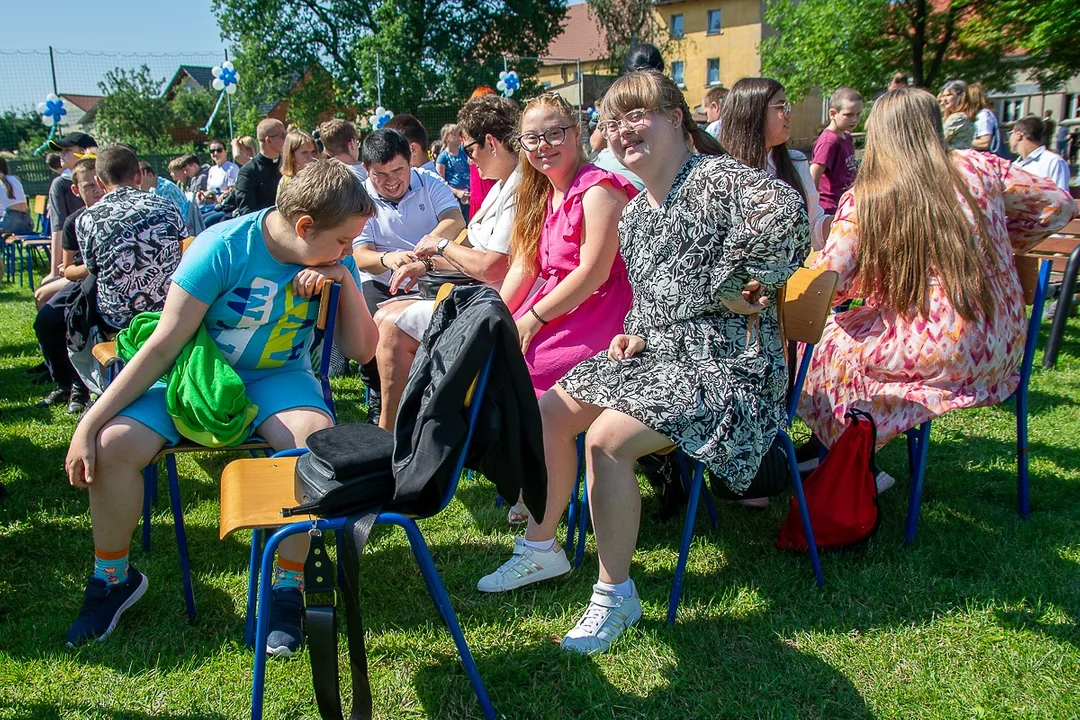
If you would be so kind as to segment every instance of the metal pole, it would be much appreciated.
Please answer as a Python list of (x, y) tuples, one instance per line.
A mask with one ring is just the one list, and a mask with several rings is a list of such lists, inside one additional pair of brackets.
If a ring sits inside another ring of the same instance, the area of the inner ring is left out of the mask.
[(51, 71), (52, 79), (53, 93), (57, 95), (59, 94), (58, 92), (55, 67), (54, 52), (53, 47), (49, 45), (49, 51)]
[(578, 82), (578, 97), (577, 108), (579, 117), (582, 111), (584, 85), (581, 66), (581, 60), (579, 57), (576, 61), (576, 67)]
[(382, 76), (381, 67), (379, 52), (376, 52), (376, 63), (377, 97), (377, 106), (382, 108), (381, 97)]
[[(231, 96), (227, 94), (226, 98), (227, 102), (229, 125), (229, 130), (230, 140), (236, 136), (234, 132), (232, 108), (231, 105)], [(226, 62), (230, 61), (227, 47), (224, 52)]]

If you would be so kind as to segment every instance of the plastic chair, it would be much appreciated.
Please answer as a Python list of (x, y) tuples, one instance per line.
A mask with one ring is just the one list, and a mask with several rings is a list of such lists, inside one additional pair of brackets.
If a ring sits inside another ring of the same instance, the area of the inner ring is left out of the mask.
[[(829, 312), (838, 278), (834, 271), (800, 268), (789, 280), (785, 287), (785, 299), (781, 307), (783, 326), (788, 341), (804, 343), (804, 350), (786, 408), (786, 425), (777, 431), (784, 448), (794, 491), (801, 514), (804, 531), (808, 541), (808, 552), (818, 585), (824, 587), (824, 580), (792, 441), (787, 431), (793, 419), (815, 345), (820, 338)], [(705, 466), (694, 459), (689, 462), (681, 451), (675, 449), (675, 458), (689, 497), (675, 575), (669, 600), (667, 624), (675, 623), (699, 503), (702, 497)], [(576, 519), (579, 529), (575, 563), (580, 565), (584, 542), (584, 529), (587, 516), (587, 489), (583, 488), (580, 509), (575, 511), (572, 506), (577, 503), (577, 491), (572, 498), (571, 517)], [(706, 492), (704, 496), (713, 526), (717, 524), (716, 512), (710, 493)], [(579, 437), (579, 485), (583, 456), (583, 439)], [(567, 545), (571, 545), (570, 528)]]
[[(252, 437), (245, 443), (225, 448), (209, 448), (185, 439), (175, 445), (164, 447), (144, 470), (144, 495), (141, 539), (144, 552), (150, 550), (151, 507), (157, 500), (159, 461), (165, 460), (171, 510), (173, 517), (187, 614), (190, 622), (194, 621), (196, 612), (176, 460), (176, 454), (249, 451), (253, 455), (270, 448), (270, 444), (259, 437)], [(334, 336), (340, 285), (327, 283), (322, 289), (316, 328), (322, 335), (324, 340), (320, 357), (320, 382), (323, 395), (332, 417), (336, 416), (329, 380), (330, 348), (333, 342), (325, 340)], [(122, 363), (116, 355), (114, 342), (95, 345), (94, 356), (107, 368), (110, 379), (118, 373)]]
[[(274, 557), (280, 542), (290, 535), (308, 532), (317, 526), (321, 530), (342, 530), (347, 518), (318, 519), (310, 517), (281, 527), (281, 509), (294, 504), (295, 457), (234, 461), (228, 465), (222, 475), (220, 537), (224, 539), (239, 529), (253, 529), (245, 641), (255, 652), (251, 717), (255, 720), (262, 718), (266, 663), (265, 645), (268, 635)], [(394, 512), (381, 512), (375, 524), (400, 526), (405, 532), (435, 607), (451, 632), (466, 671), (485, 717), (494, 719), (496, 714), (424, 538), (413, 517)], [(446, 507), (452, 499), (462, 472), (493, 363), (493, 355), (488, 357), (478, 376), (469, 410), (467, 436), (436, 514)], [(258, 558), (264, 532), (278, 526), (261, 551), (261, 567)], [(257, 613), (253, 616), (251, 610), (257, 606)], [(303, 450), (286, 452), (291, 455)]]
[[(1052, 268), (1052, 261), (1032, 256), (1015, 256), (1016, 267), (1024, 293), (1025, 304), (1032, 306), (1020, 369), (1020, 381), (1012, 396), (1016, 400), (1017, 442), (1017, 506), (1020, 517), (1026, 520), (1029, 512), (1028, 405), (1028, 393), (1042, 316)], [(931, 423), (929, 420), (905, 432), (908, 446), (909, 470), (912, 482), (905, 526), (904, 544), (909, 547), (914, 541), (925, 479)]]

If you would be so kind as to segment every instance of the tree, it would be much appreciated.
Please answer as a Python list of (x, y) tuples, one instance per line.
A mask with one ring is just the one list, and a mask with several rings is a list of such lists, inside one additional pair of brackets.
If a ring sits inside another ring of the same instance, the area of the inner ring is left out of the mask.
[(213, 94), (201, 88), (197, 89), (185, 86), (178, 89), (172, 99), (167, 102), (173, 128), (195, 128), (200, 130), (198, 137), (206, 140), (217, 138), (227, 142), (229, 135), (228, 111), (223, 100), (208, 133), (200, 133), (213, 112), (218, 99), (218, 93)]
[(170, 130), (174, 127), (173, 116), (167, 101), (160, 95), (164, 80), (155, 80), (145, 64), (140, 69), (132, 71), (120, 68), (106, 73), (104, 81), (98, 84), (105, 98), (95, 107), (94, 129), (99, 143), (122, 142), (133, 145), (138, 152), (171, 151), (173, 143)]
[(670, 42), (666, 32), (662, 32), (657, 26), (654, 0), (588, 0), (588, 10), (604, 31), (605, 35), (608, 64), (613, 73), (621, 72), (624, 59), (631, 45), (637, 42), (652, 43), (664, 54)]
[[(478, 84), (494, 85), (503, 66), (503, 56), (534, 56), (540, 54), (559, 31), (565, 9), (562, 0), (490, 0), (480, 3), (463, 0), (378, 0), (370, 3), (345, 0), (214, 0), (214, 9), (224, 36), (235, 43), (242, 82), (239, 94), (245, 94), (245, 119), (255, 104), (280, 101), (309, 73), (325, 72), (327, 77), (312, 84), (324, 105), (374, 107), (380, 94), (378, 78), (381, 74), (381, 104), (397, 112), (415, 111), (421, 104), (459, 102)], [(311, 113), (318, 98), (306, 97), (290, 103), (290, 113)], [(520, 75), (536, 71), (534, 66), (524, 62), (514, 63)]]
[(0, 115), (0, 151), (13, 152), (32, 145), (31, 151), (42, 143), (48, 137), (49, 129), (42, 123), (41, 116), (31, 111), (19, 113), (9, 110)]
[[(885, 88), (889, 77), (898, 70), (911, 74), (915, 85), (935, 90), (948, 79), (953, 77), (982, 82), (989, 90), (1006, 90), (1014, 83), (1018, 72), (1039, 63), (1054, 70), (1043, 71), (1046, 80), (1075, 72), (1076, 60), (1062, 62), (1050, 55), (1068, 43), (1060, 28), (1049, 34), (1041, 4), (1014, 0), (847, 0), (843, 4), (824, 0), (766, 0), (765, 21), (774, 32), (761, 43), (763, 73), (783, 81), (789, 95), (796, 100), (817, 86), (827, 93), (839, 85), (853, 86), (868, 96)], [(1046, 0), (1048, 5), (1061, 5), (1060, 12), (1077, 16), (1074, 0)], [(1016, 54), (1029, 47), (1039, 48), (1034, 58)], [(1075, 59), (1076, 48), (1069, 48)]]

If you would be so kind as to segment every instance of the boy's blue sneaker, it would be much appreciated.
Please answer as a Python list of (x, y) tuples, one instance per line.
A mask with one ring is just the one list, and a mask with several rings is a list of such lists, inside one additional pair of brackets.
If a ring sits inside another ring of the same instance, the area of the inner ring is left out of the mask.
[(290, 657), (299, 652), (302, 642), (303, 594), (297, 587), (273, 588), (271, 592), (271, 606), (266, 651), (269, 656)]
[(147, 578), (132, 566), (129, 566), (129, 575), (127, 581), (110, 587), (101, 579), (93, 576), (89, 577), (83, 605), (76, 620), (68, 631), (67, 645), (73, 648), (91, 640), (102, 642), (113, 632), (121, 615), (144, 595), (148, 586)]

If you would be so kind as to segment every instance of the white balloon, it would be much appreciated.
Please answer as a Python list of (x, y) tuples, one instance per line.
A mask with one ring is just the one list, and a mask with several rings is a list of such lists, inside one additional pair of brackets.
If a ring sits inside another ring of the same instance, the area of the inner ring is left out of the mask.
[(230, 70), (234, 70), (234, 66), (231, 61), (225, 61), (222, 65), (222, 67), (227, 68)]
[(506, 87), (505, 83), (501, 80), (497, 83), (497, 89), (500, 91), (505, 91)]
[(370, 127), (374, 128), (377, 126), (378, 118), (376, 115), (368, 116), (368, 120)]
[(508, 97), (512, 96), (514, 94), (514, 90), (509, 88), (508, 87), (505, 91), (505, 92)]
[(386, 110), (385, 109), (384, 114), (387, 119), (388, 120), (393, 118), (394, 117), (394, 113), (392, 111)]
[(239, 73), (235, 73), (234, 76), (234, 84), (238, 84), (240, 79), (240, 77)]
[(220, 66), (214, 66), (212, 69), (212, 75), (216, 78), (221, 75), (222, 67)]
[(386, 111), (384, 107), (380, 106), (378, 106), (375, 111), (375, 116), (380, 116), (384, 115)]
[(47, 101), (55, 102), (59, 100), (59, 99), (57, 95), (53, 93), (49, 93), (47, 96)]
[(227, 94), (231, 95), (235, 93), (238, 87), (234, 84), (229, 84), (231, 85), (227, 86), (225, 90), (226, 90)]
[(36, 107), (39, 114), (44, 114), (47, 109), (47, 102), (39, 102)]
[(499, 76), (500, 80), (504, 80), (507, 76), (509, 74), (505, 71), (499, 72)]
[(219, 91), (225, 88), (223, 81), (219, 78), (215, 77), (212, 82), (212, 88)]

